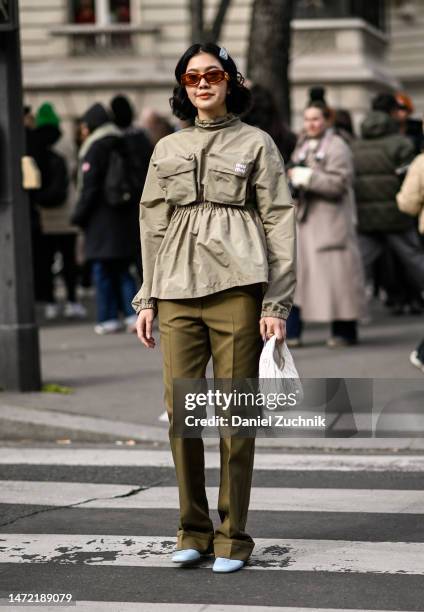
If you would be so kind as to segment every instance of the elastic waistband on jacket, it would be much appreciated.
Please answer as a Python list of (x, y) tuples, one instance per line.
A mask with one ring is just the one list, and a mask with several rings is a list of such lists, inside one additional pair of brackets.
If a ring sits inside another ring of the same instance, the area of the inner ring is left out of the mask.
[(242, 205), (234, 204), (235, 205), (219, 203), (207, 201), (202, 202), (194, 202), (190, 204), (184, 205), (176, 205), (175, 208), (179, 210), (187, 210), (199, 208), (227, 209), (252, 210), (253, 207), (250, 205), (245, 205), (247, 204)]

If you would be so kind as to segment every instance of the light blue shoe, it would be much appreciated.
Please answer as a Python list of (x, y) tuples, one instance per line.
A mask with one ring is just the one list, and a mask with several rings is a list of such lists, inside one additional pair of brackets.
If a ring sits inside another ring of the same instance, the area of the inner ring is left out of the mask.
[(217, 557), (212, 568), (214, 572), (223, 573), (227, 573), (236, 571), (240, 569), (245, 565), (244, 561), (240, 560)]
[(172, 561), (176, 563), (189, 563), (197, 561), (201, 558), (201, 553), (194, 549), (183, 549), (178, 551), (172, 556)]

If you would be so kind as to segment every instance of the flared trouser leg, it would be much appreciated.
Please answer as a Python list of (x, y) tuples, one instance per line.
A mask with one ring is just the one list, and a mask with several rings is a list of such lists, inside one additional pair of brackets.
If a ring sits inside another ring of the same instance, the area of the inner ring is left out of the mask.
[(172, 430), (173, 406), (173, 378), (204, 378), (207, 364), (212, 354), (215, 378), (236, 379), (256, 377), (262, 342), (259, 332), (259, 322), (262, 296), (260, 284), (242, 287), (237, 287), (204, 297), (185, 300), (158, 300), (159, 324), (164, 365), (165, 400), (170, 423), (169, 434), (178, 483), (180, 504), (180, 516), (177, 537), (177, 548), (195, 548), (202, 552), (210, 551), (212, 544), (216, 556), (245, 560), (249, 557), (254, 546), (253, 540), (245, 531), (250, 495), (254, 456), (255, 438), (225, 437), (220, 439), (220, 458), (221, 462), (218, 510), (221, 522), (214, 533), (210, 518), (205, 488), (204, 461), (204, 446), (201, 438), (175, 437)]
[[(203, 312), (208, 324), (215, 378), (232, 380), (257, 377), (259, 360), (263, 344), (259, 331), (259, 323), (262, 295), (260, 284), (247, 287), (239, 287), (229, 291), (225, 300), (220, 304), (219, 295), (212, 296)], [(229, 436), (220, 438), (220, 482), (218, 502), (218, 511), (221, 521), (215, 531), (214, 540), (214, 551), (216, 556), (234, 559), (247, 560), (254, 547), (254, 542), (245, 530), (249, 504), (254, 460), (255, 438)]]
[(201, 306), (199, 300), (158, 300), (158, 311), (161, 348), (163, 356), (163, 376), (165, 392), (165, 403), (168, 415), (170, 444), (178, 482), (180, 512), (177, 536), (177, 549), (195, 548), (201, 552), (211, 552), (214, 532), (213, 525), (210, 517), (205, 487), (204, 446), (203, 439), (178, 437), (173, 434), (173, 379), (200, 379), (204, 377), (210, 354), (208, 331), (201, 318)]

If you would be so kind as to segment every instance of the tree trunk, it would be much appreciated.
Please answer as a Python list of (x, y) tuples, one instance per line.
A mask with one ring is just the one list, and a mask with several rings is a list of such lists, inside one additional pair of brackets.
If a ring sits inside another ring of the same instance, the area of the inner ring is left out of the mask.
[(209, 25), (205, 23), (204, 14), (204, 0), (190, 0), (191, 26), (191, 39), (193, 44), (198, 43), (213, 42), (217, 43), (220, 37), (222, 29), (228, 9), (231, 3), (231, 0), (220, 0), (213, 23)]
[(204, 25), (204, 0), (190, 0), (191, 25), (192, 37), (192, 41), (193, 43), (202, 41)]
[(273, 94), (284, 121), (290, 124), (291, 115), (290, 100), (290, 91), (288, 71), (289, 67), (291, 36), (291, 22), (293, 15), (295, 0), (254, 0), (251, 19), (249, 47), (247, 62), (247, 75), (253, 82), (268, 88)]

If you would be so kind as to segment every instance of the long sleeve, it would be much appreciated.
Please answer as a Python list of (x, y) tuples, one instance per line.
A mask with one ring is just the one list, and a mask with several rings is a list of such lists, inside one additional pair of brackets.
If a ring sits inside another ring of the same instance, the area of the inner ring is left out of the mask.
[(324, 169), (314, 167), (307, 187), (307, 191), (318, 194), (331, 201), (339, 201), (347, 190), (352, 181), (353, 173), (353, 161), (351, 153), (348, 147), (343, 141), (334, 139), (331, 146), (327, 152), (327, 157)]
[(252, 182), (255, 186), (258, 211), (262, 221), (266, 238), (268, 265), (268, 286), (263, 298), (261, 316), (271, 316), (286, 319), (292, 306), (296, 281), (296, 228), (294, 207), (285, 176), (283, 159), (271, 137), (267, 136), (257, 161), (257, 166), (254, 171)]
[(167, 229), (172, 215), (173, 207), (166, 203), (163, 190), (159, 184), (154, 164), (154, 154), (150, 161), (143, 192), (141, 197), (139, 218), (140, 226), (140, 237), (142, 253), (143, 281), (142, 287), (132, 300), (133, 309), (138, 313), (144, 308), (156, 308), (156, 301), (151, 295), (153, 278), (156, 259), (159, 249)]

